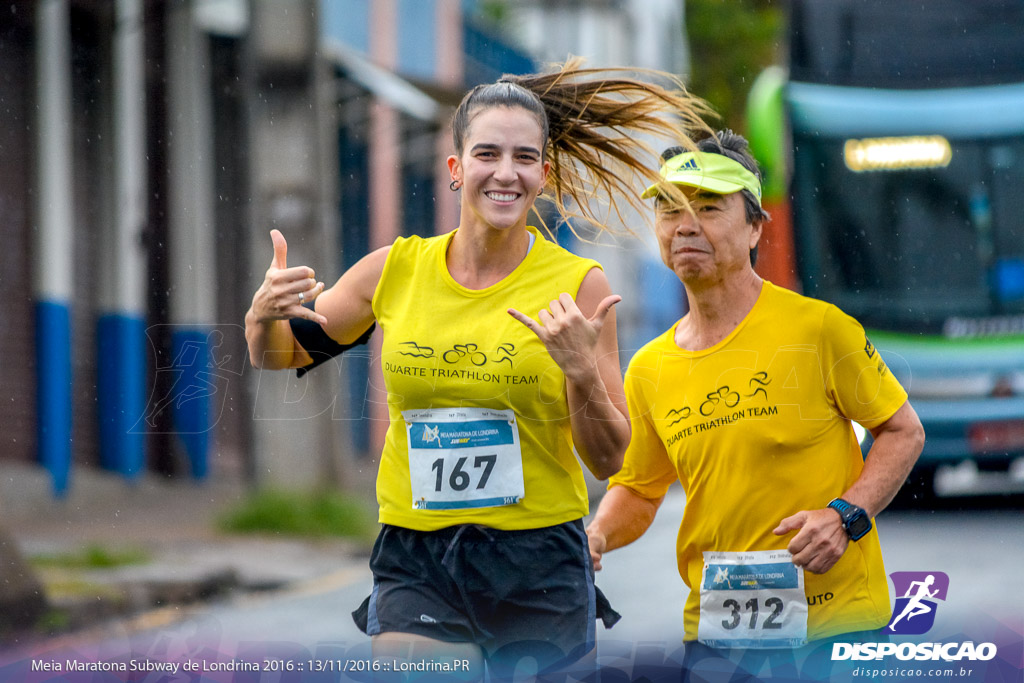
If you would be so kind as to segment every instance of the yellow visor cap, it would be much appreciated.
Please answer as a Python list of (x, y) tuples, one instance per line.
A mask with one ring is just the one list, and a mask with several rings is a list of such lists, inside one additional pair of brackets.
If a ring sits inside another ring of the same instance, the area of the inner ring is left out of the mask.
[[(746, 189), (752, 193), (760, 206), (762, 192), (760, 183), (756, 176), (741, 164), (723, 155), (713, 153), (689, 152), (674, 156), (666, 161), (660, 169), (662, 182), (690, 186), (718, 194), (730, 194)], [(647, 188), (640, 197), (644, 199), (658, 195), (660, 182)]]

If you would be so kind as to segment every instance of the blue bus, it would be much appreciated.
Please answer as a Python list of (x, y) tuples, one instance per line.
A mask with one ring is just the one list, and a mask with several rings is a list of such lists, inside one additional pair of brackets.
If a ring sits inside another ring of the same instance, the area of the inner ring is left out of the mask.
[(928, 433), (924, 452), (906, 490), (923, 497), (962, 486), (966, 493), (981, 471), (1007, 471), (1000, 479), (1006, 490), (1024, 490), (1024, 0), (790, 0), (788, 68), (765, 72), (753, 90), (749, 115), (752, 147), (765, 167), (768, 183), (781, 185), (791, 215), (796, 284), (807, 295), (833, 302), (865, 325), (870, 339), (907, 389)]

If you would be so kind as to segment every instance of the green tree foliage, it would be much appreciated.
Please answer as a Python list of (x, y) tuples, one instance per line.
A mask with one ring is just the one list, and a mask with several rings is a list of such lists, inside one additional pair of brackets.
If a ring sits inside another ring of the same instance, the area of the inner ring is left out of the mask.
[(721, 116), (721, 125), (742, 133), (747, 130), (744, 109), (749, 90), (754, 80), (765, 67), (782, 62), (784, 51), (784, 29), (785, 15), (780, 0), (686, 0), (686, 25), (691, 55), (691, 73), (687, 86), (691, 92), (707, 100)]
[(506, 0), (480, 0), (471, 7), (470, 13), (481, 23), (485, 26), (502, 34), (504, 28), (512, 22), (512, 14)]

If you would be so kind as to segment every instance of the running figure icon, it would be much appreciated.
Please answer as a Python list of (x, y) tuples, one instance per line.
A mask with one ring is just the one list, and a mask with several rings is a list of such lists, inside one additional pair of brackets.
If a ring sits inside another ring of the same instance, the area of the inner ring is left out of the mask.
[(728, 589), (732, 588), (727, 566), (718, 568), (716, 568), (716, 573), (713, 580), (714, 584), (725, 583)]
[[(935, 575), (929, 574), (924, 581), (912, 581), (903, 597), (909, 599), (902, 612), (888, 625), (891, 631), (895, 632), (895, 626), (904, 616), (908, 621), (914, 617), (932, 612), (932, 607), (922, 602), (924, 598), (934, 597), (939, 591), (938, 587), (934, 591), (928, 590), (935, 582)], [(916, 589), (916, 594), (912, 594)]]
[(439, 448), (442, 444), (439, 434), (439, 425), (436, 425), (432, 428), (424, 426), (424, 430), (422, 440), (428, 443), (436, 440)]

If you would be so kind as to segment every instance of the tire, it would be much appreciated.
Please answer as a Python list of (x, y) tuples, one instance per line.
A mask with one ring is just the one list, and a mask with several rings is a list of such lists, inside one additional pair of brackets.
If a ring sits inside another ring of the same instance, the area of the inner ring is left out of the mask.
[(936, 465), (917, 465), (912, 471), (889, 507), (905, 509), (915, 509), (930, 508), (934, 506), (938, 499), (935, 488), (935, 481)]

